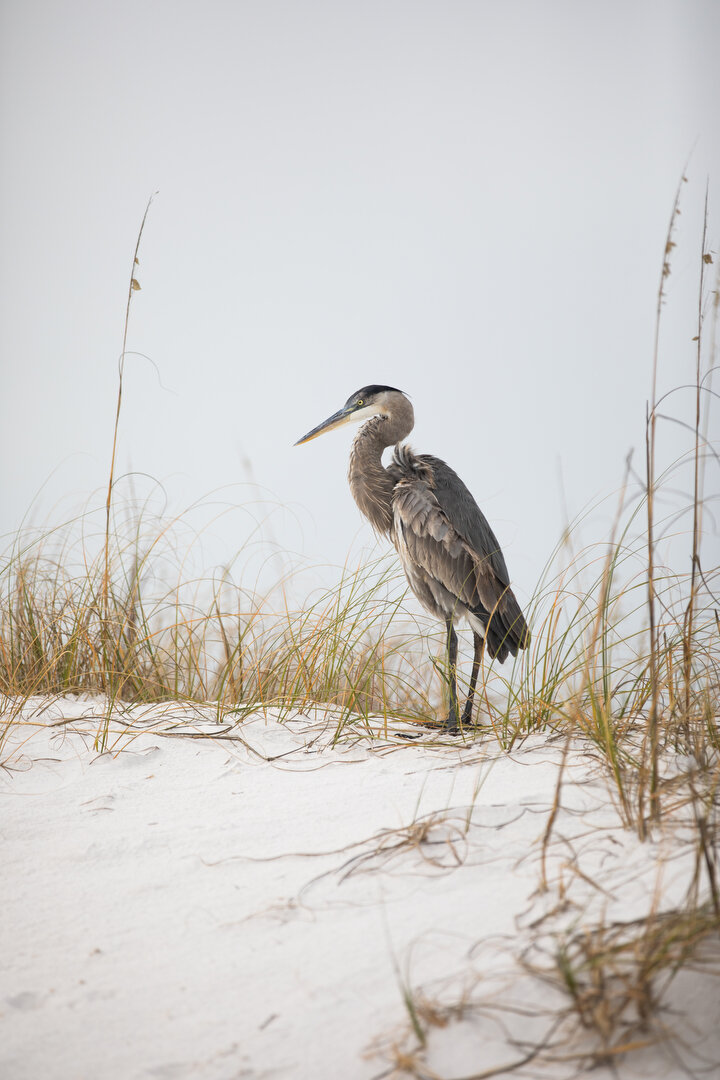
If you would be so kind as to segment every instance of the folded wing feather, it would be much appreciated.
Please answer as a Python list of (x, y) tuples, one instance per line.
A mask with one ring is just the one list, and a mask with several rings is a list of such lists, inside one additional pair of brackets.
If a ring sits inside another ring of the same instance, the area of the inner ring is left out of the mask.
[(528, 634), (524, 618), (510, 587), (506, 564), (492, 530), (472, 497), (453, 470), (438, 459), (423, 456), (422, 461), (432, 466), (433, 483), (429, 480), (430, 472), (403, 476), (394, 486), (392, 501), (394, 539), (411, 581), (420, 574), (428, 575), (461, 604), (486, 622), (491, 618), (488, 642), (491, 654), (503, 659), (509, 651), (515, 654), (518, 647), (527, 644)]

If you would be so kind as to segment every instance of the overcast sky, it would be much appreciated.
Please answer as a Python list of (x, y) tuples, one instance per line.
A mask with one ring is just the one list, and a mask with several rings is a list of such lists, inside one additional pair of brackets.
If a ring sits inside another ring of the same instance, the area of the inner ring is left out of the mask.
[[(50, 522), (81, 507), (106, 483), (129, 269), (137, 231), (148, 196), (157, 190), (140, 253), (128, 346), (150, 358), (127, 357), (118, 471), (135, 470), (165, 483), (173, 510), (219, 488), (226, 502), (246, 500), (253, 489), (227, 486), (251, 481), (283, 508), (270, 527), (276, 541), (321, 562), (342, 563), (351, 546), (373, 543), (346, 486), (350, 428), (295, 449), (292, 443), (367, 382), (394, 384), (412, 395), (417, 421), (411, 444), (449, 460), (471, 488), (501, 539), (519, 594), (526, 597), (563, 527), (560, 473), (570, 514), (619, 486), (630, 447), (641, 465), (645, 401), (649, 393), (656, 295), (668, 220), (678, 180), (688, 164), (662, 338), (660, 391), (692, 379), (702, 203), (710, 176), (710, 248), (718, 249), (720, 210), (720, 5), (716, 2), (408, 0), (306, 2), (4, 0), (0, 33), (2, 231), (0, 349), (3, 367), (1, 532), (14, 530), (34, 499), (33, 520)], [(236, 521), (220, 539), (229, 552), (242, 541)], [(677, 429), (663, 452), (671, 456), (688, 444)]]

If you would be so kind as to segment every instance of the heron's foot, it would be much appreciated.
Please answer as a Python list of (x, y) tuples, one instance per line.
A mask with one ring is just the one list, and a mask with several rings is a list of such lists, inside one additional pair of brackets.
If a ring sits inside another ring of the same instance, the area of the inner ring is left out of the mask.
[(440, 729), (448, 734), (455, 735), (460, 735), (462, 730), (461, 725), (459, 722), (456, 708), (451, 708), (448, 715), (443, 722)]
[(462, 729), (458, 723), (453, 724), (448, 723), (449, 717), (445, 720), (440, 722), (435, 722), (429, 721), (422, 724), (422, 730), (416, 733), (402, 732), (393, 733), (399, 738), (406, 740), (415, 740), (421, 738), (426, 731), (431, 731), (443, 734), (458, 736), (462, 735)]
[(462, 727), (458, 719), (457, 713), (451, 710), (447, 717), (442, 720), (426, 721), (422, 724), (422, 729), (419, 733), (399, 732), (394, 733), (399, 737), (410, 740), (420, 738), (422, 734), (422, 730), (428, 730), (451, 735), (457, 736), (462, 734)]

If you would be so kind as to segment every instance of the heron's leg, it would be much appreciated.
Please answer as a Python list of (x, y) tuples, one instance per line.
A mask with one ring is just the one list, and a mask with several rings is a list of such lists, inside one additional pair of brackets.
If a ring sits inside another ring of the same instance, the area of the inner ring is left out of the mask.
[(469, 725), (471, 722), (475, 689), (478, 675), (483, 655), (485, 640), (483, 636), (474, 632), (474, 654), (468, 696), (462, 714), (462, 725)]
[(458, 719), (457, 674), (457, 656), (458, 640), (454, 628), (452, 619), (448, 618), (446, 622), (447, 632), (447, 647), (449, 667), (450, 710), (444, 725), (449, 731), (457, 731), (459, 726)]

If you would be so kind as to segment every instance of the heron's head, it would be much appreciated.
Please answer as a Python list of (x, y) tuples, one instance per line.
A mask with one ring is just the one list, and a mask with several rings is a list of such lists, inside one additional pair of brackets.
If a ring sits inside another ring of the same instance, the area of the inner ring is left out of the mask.
[(299, 445), (315, 438), (321, 434), (349, 423), (362, 421), (377, 415), (381, 415), (391, 418), (402, 407), (402, 412), (409, 411), (412, 418), (412, 407), (404, 392), (392, 387), (373, 384), (364, 387), (349, 397), (344, 406), (298, 440), (295, 445)]

